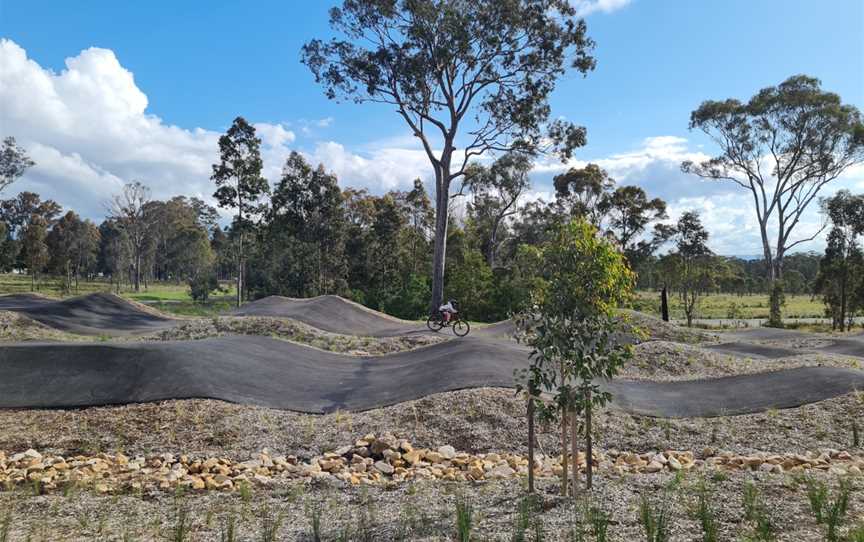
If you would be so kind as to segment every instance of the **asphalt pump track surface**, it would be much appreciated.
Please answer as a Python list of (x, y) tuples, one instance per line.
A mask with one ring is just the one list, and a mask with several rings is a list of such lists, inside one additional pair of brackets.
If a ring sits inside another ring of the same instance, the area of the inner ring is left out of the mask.
[[(0, 346), (0, 408), (65, 408), (197, 398), (205, 398), (312, 413), (340, 410), (360, 411), (386, 406), (440, 392), (479, 387), (513, 387), (515, 370), (528, 365), (528, 350), (505, 337), (512, 331), (512, 323), (504, 322), (479, 328), (469, 336), (407, 352), (375, 357), (345, 356), (265, 337), (233, 336), (184, 341), (104, 343), (20, 343)], [(864, 372), (848, 369), (813, 367), (759, 374), (676, 382), (612, 380), (600, 384), (614, 394), (614, 406), (634, 413), (664, 417), (720, 416), (794, 407), (864, 389)], [(59, 301), (24, 294), (0, 297), (0, 310), (16, 310), (50, 326), (79, 333), (125, 335), (156, 330), (175, 325), (177, 321), (152, 314), (110, 294), (95, 294)], [(271, 297), (248, 304), (232, 314), (293, 318), (328, 331), (367, 336), (386, 336), (426, 331), (421, 323), (398, 320), (332, 295), (306, 299)], [(793, 352), (740, 342), (719, 345), (719, 350), (774, 358)], [(864, 340), (835, 341), (825, 350), (864, 356)]]
[[(266, 337), (228, 336), (192, 341), (105, 343), (26, 343), (0, 347), (0, 408), (63, 408), (132, 403), (179, 399), (204, 398), (311, 413), (324, 413), (338, 410), (359, 411), (386, 406), (436, 393), (476, 387), (513, 387), (515, 369), (527, 367), (528, 350), (512, 342), (472, 337), (450, 341), (407, 352), (377, 357), (355, 357), (340, 355)], [(614, 406), (633, 413), (662, 417), (704, 417), (742, 414), (798, 406), (864, 389), (864, 372), (848, 369), (813, 367), (759, 374), (678, 382), (654, 382), (619, 380), (601, 383), (614, 397)]]
[(62, 300), (54, 300), (31, 294), (19, 294), (0, 296), (0, 309), (17, 312), (46, 325), (59, 330), (84, 335), (124, 336), (148, 333), (175, 326), (179, 320), (159, 316), (141, 309), (119, 297), (108, 293), (95, 293)]

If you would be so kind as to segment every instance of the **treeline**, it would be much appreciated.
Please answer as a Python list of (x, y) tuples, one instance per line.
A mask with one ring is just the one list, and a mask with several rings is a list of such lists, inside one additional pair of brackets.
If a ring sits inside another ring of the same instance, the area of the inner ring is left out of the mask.
[[(199, 199), (180, 196), (164, 201), (151, 199), (149, 189), (140, 182), (129, 183), (107, 203), (107, 218), (99, 225), (29, 191), (0, 202), (0, 271), (27, 270), (36, 286), (42, 274), (62, 277), (65, 290), (74, 292), (81, 278), (105, 277), (118, 291), (124, 284), (138, 291), (152, 281), (187, 283), (194, 299), (204, 300), (226, 280), (238, 282), (243, 301), (277, 294), (296, 298), (335, 293), (402, 318), (416, 318), (428, 313), (431, 294), (435, 209), (423, 184), (418, 178), (411, 189), (374, 195), (363, 189), (341, 188), (337, 178), (322, 165), (314, 167), (296, 152), (289, 155), (279, 179), (272, 184), (260, 176), (261, 164), (254, 128), (239, 117), (220, 142), (221, 162), (214, 165), (215, 196), (220, 205), (236, 212), (230, 225), (222, 227), (218, 210)], [(522, 202), (529, 187), (530, 158), (510, 152), (489, 165), (472, 164), (452, 205), (462, 200), (463, 213), (451, 213), (447, 233), (445, 296), (457, 300), (472, 320), (497, 321), (520, 309), (541, 276), (538, 250), (558, 224), (580, 217), (591, 223), (624, 254), (642, 289), (657, 290), (665, 287), (683, 299), (689, 317), (698, 315), (699, 298), (709, 293), (765, 294), (770, 284), (764, 260), (716, 256), (707, 247), (708, 234), (695, 212), (687, 212), (675, 223), (669, 223), (665, 203), (635, 186), (620, 186), (595, 164), (567, 171), (554, 178), (555, 199)], [(787, 255), (783, 263), (782, 290), (791, 294), (823, 294), (840, 321), (860, 312), (864, 297), (851, 299), (853, 279), (839, 293), (828, 295), (828, 257), (840, 251), (850, 262), (843, 273), (856, 277), (855, 227), (845, 227), (845, 245), (824, 257), (811, 252)], [(836, 222), (855, 213), (848, 211), (833, 216)], [(7, 141), (23, 161), (27, 154)], [(829, 248), (835, 245), (840, 234), (831, 233)], [(846, 301), (841, 308), (833, 299)]]
[[(766, 277), (768, 268), (763, 258), (747, 258), (713, 255), (711, 259), (711, 265), (714, 269), (712, 279), (706, 286), (706, 294), (717, 293), (741, 295), (769, 294), (770, 282)], [(822, 255), (813, 251), (790, 254), (784, 258), (783, 267), (784, 292), (794, 295), (812, 295), (816, 293), (816, 282)], [(663, 287), (666, 271), (661, 264), (662, 257), (653, 256), (642, 263), (639, 269), (639, 287), (643, 289), (658, 290)]]

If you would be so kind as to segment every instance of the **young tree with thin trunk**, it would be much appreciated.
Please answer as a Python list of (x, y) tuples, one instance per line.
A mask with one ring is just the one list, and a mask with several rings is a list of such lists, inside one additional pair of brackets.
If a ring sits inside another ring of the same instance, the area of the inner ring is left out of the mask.
[(719, 147), (720, 154), (699, 164), (687, 161), (682, 164), (682, 170), (708, 179), (730, 181), (745, 189), (753, 199), (760, 231), (768, 282), (782, 278), (784, 256), (794, 247), (814, 239), (821, 230), (799, 239), (791, 237), (807, 208), (817, 197), (821, 189), (836, 179), (851, 166), (864, 160), (864, 128), (860, 111), (852, 105), (843, 104), (839, 96), (822, 90), (819, 79), (797, 74), (776, 86), (763, 89), (745, 103), (733, 99), (703, 102), (691, 115), (690, 129), (697, 129), (708, 135)]
[[(632, 347), (616, 338), (623, 325), (615, 310), (631, 296), (635, 285), (635, 276), (628, 266), (622, 253), (593, 226), (582, 219), (555, 227), (551, 240), (542, 247), (543, 281), (533, 294), (532, 302), (516, 319), (520, 339), (532, 349), (530, 367), (517, 375), (521, 389), (527, 389), (538, 410), (548, 410), (548, 406), (537, 398), (538, 392), (549, 392), (553, 397), (552, 402), (561, 419), (562, 433), (562, 456), (567, 457), (566, 436), (573, 427), (566, 422), (568, 413), (581, 413), (584, 417), (586, 456), (587, 488), (591, 489), (593, 468), (592, 412), (595, 407), (603, 407), (612, 397), (600, 388), (597, 379), (611, 379), (632, 353)], [(567, 472), (562, 475), (566, 489)]]
[(138, 181), (125, 184), (120, 194), (114, 196), (109, 205), (109, 217), (125, 234), (125, 239), (129, 244), (131, 259), (131, 281), (136, 292), (140, 291), (143, 263), (150, 239), (150, 231), (154, 217), (146, 212), (147, 205), (150, 201), (150, 189)]
[(38, 215), (34, 215), (28, 223), (22, 233), (22, 241), (24, 257), (29, 272), (31, 276), (31, 289), (35, 291), (38, 277), (49, 261), (49, 254), (48, 247), (46, 243), (47, 231), (47, 223), (44, 218)]
[(864, 232), (864, 196), (851, 194), (848, 190), (843, 190), (821, 202), (824, 212), (829, 218), (832, 225), (824, 255), (820, 262), (819, 271), (814, 286), (814, 293), (822, 294), (826, 307), (826, 313), (832, 317), (832, 328), (842, 331), (848, 330), (852, 320), (864, 305), (864, 252), (861, 248), (859, 238)]
[(594, 68), (593, 45), (583, 20), (577, 19), (574, 7), (566, 0), (348, 0), (330, 11), (330, 26), (344, 37), (325, 41), (315, 39), (303, 45), (302, 58), (331, 99), (344, 98), (360, 103), (379, 103), (393, 107), (419, 140), (434, 170), (436, 219), (431, 308), (437, 308), (442, 300), (451, 183), (464, 175), (471, 158), (516, 150), (530, 153), (555, 149), (564, 157), (569, 157), (573, 149), (585, 144), (585, 129), (560, 120), (550, 122), (549, 96), (569, 65), (584, 74)]
[(220, 207), (236, 210), (234, 225), (237, 231), (237, 245), (236, 270), (237, 306), (241, 306), (244, 294), (245, 258), (244, 237), (253, 217), (261, 212), (262, 206), (259, 200), (264, 195), (269, 193), (269, 186), (266, 179), (261, 175), (263, 164), (260, 154), (261, 140), (255, 136), (255, 128), (242, 117), (236, 117), (228, 132), (219, 138), (220, 164), (214, 164), (212, 178), (218, 187), (214, 195)]
[(712, 270), (715, 264), (711, 260), (712, 253), (706, 244), (709, 234), (702, 224), (698, 214), (692, 210), (682, 214), (676, 224), (674, 241), (676, 246), (675, 251), (663, 257), (661, 264), (664, 274), (672, 280), (681, 301), (687, 322), (687, 326), (691, 327), (701, 299), (712, 283)]
[(473, 200), (469, 207), (470, 214), (478, 220), (478, 225), (483, 233), (483, 246), (488, 266), (494, 270), (496, 263), (498, 249), (502, 242), (502, 231), (508, 218), (515, 215), (519, 211), (517, 203), (520, 197), (530, 186), (529, 174), (532, 168), (532, 163), (529, 156), (517, 153), (510, 153), (500, 157), (488, 168), (481, 165), (470, 166), (466, 174), (465, 182), (473, 195)]
[(0, 193), (7, 187), (24, 174), (26, 170), (35, 165), (35, 162), (30, 159), (25, 150), (17, 145), (15, 138), (10, 136), (4, 139), (0, 148)]

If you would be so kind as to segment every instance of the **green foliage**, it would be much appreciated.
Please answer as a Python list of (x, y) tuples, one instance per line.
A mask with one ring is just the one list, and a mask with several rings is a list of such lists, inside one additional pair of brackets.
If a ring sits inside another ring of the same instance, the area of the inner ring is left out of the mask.
[[(530, 0), (502, 3), (497, 0), (392, 2), (384, 5), (376, 0), (348, 0), (330, 11), (330, 27), (340, 35), (330, 40), (314, 39), (303, 45), (302, 58), (330, 98), (390, 104), (421, 143), (436, 176), (436, 203), (432, 297), (433, 305), (442, 301), (451, 182), (467, 173), (468, 161), (455, 155), (457, 142), (465, 132), (468, 118), (482, 128), (470, 135), (472, 142), (463, 150), (467, 158), (498, 152), (516, 151), (530, 155), (543, 150), (548, 141), (563, 159), (569, 157), (574, 149), (586, 143), (585, 129), (563, 120), (551, 120), (548, 98), (569, 66), (585, 74), (594, 67), (593, 42), (587, 35), (586, 25), (569, 3), (553, 0)], [(429, 76), (446, 73), (446, 77)]]
[(190, 295), (193, 301), (205, 303), (207, 302), (211, 293), (220, 289), (219, 284), (215, 274), (208, 272), (204, 272), (188, 280)]
[(284, 513), (275, 514), (266, 503), (261, 509), (259, 514), (260, 524), (261, 542), (276, 542), (280, 539), (279, 535), (284, 519)]
[(697, 491), (697, 502), (693, 514), (700, 525), (702, 542), (717, 542), (719, 539), (719, 529), (713, 502), (713, 495), (707, 485), (702, 481)]
[(459, 542), (470, 542), (472, 539), (472, 533), (474, 517), (474, 512), (473, 507), (466, 497), (458, 497), (456, 503), (456, 540)]
[(665, 502), (661, 503), (660, 507), (655, 509), (648, 498), (643, 496), (640, 504), (639, 515), (639, 519), (645, 532), (647, 542), (668, 542), (670, 535), (670, 530), (669, 513)]
[(759, 492), (754, 482), (750, 481), (747, 481), (744, 488), (743, 503), (745, 521), (753, 521), (757, 516), (760, 509)]
[(864, 159), (864, 140), (861, 113), (856, 107), (842, 103), (838, 95), (822, 90), (819, 79), (803, 75), (793, 75), (778, 85), (762, 89), (745, 103), (736, 99), (704, 101), (691, 115), (689, 128), (701, 130), (719, 145), (717, 156), (696, 164), (688, 160), (682, 164), (682, 170), (709, 179), (733, 182), (749, 192), (758, 213), (764, 254), (768, 255), (766, 278), (770, 281), (780, 278), (786, 251), (799, 243), (793, 232), (807, 208), (826, 184), (834, 180), (850, 167)]
[(783, 284), (781, 280), (775, 280), (772, 285), (769, 300), (770, 309), (768, 321), (766, 325), (769, 327), (779, 328), (783, 328), (784, 326), (782, 318), (782, 309), (785, 304), (785, 295), (783, 289)]
[(677, 291), (689, 328), (697, 313), (701, 297), (713, 286), (716, 276), (716, 270), (711, 252), (707, 246), (708, 233), (703, 226), (697, 213), (689, 211), (682, 214), (675, 227), (675, 238), (676, 250), (661, 258), (661, 267), (667, 280)]
[(36, 164), (29, 157), (24, 149), (17, 145), (14, 137), (9, 136), (4, 139), (0, 148), (0, 192), (22, 176), (26, 170)]
[(172, 542), (186, 542), (189, 538), (192, 527), (188, 503), (180, 499), (175, 499), (174, 510), (174, 522), (169, 534), (169, 540)]
[(493, 274), (482, 254), (477, 250), (470, 250), (462, 255), (461, 261), (451, 268), (446, 285), (446, 298), (456, 299), (462, 309), (468, 311), (471, 315), (475, 311), (481, 314), (488, 313), (493, 286)]
[(10, 535), (12, 524), (13, 515), (11, 509), (8, 509), (0, 515), (0, 542), (8, 542)]

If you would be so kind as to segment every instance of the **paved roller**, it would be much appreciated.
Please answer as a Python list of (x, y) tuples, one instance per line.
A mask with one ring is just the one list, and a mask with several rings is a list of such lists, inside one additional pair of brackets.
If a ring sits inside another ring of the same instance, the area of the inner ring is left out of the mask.
[(231, 314), (239, 316), (262, 316), (291, 318), (323, 330), (341, 334), (365, 336), (392, 336), (426, 330), (424, 323), (401, 320), (363, 306), (335, 295), (324, 295), (311, 298), (292, 298), (277, 296), (271, 296), (254, 301), (232, 311)]
[[(20, 344), (0, 347), (0, 408), (64, 408), (194, 398), (206, 398), (312, 413), (323, 413), (338, 410), (360, 411), (386, 406), (440, 392), (479, 387), (513, 387), (513, 370), (527, 366), (528, 351), (513, 342), (478, 338), (455, 340), (403, 353), (377, 357), (348, 357), (264, 337), (233, 336), (193, 341), (130, 343), (48, 344)], [(828, 368), (805, 368), (772, 373), (683, 382), (614, 381), (605, 385), (615, 396), (615, 406), (634, 413), (666, 417), (717, 416), (791, 407), (838, 396), (864, 387), (864, 371)]]
[(0, 296), (0, 310), (9, 310), (17, 312), (56, 329), (86, 335), (123, 336), (148, 333), (177, 325), (178, 320), (159, 316), (141, 309), (126, 300), (109, 293), (95, 293), (58, 301), (28, 294), (19, 294), (8, 296)]

